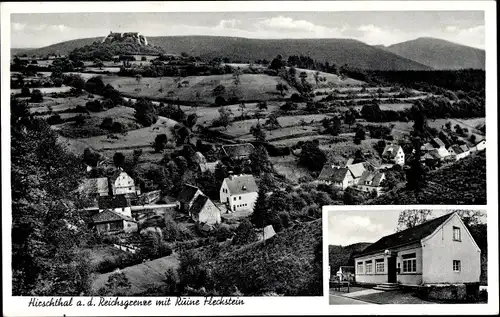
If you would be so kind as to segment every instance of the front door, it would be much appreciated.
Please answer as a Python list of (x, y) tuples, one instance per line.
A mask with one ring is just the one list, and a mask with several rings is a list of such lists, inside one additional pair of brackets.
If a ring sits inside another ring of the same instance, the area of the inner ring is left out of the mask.
[(390, 256), (388, 259), (388, 283), (396, 283), (397, 281), (397, 279), (396, 258), (397, 260), (396, 256)]

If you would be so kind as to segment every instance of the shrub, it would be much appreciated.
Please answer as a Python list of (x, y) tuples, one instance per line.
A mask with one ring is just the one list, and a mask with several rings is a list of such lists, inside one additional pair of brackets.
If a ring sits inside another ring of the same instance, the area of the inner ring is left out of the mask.
[(43, 96), (42, 92), (38, 89), (34, 89), (31, 94), (31, 98), (30, 101), (33, 102), (38, 103), (43, 102)]
[(225, 98), (221, 96), (217, 96), (214, 101), (217, 106), (223, 106), (227, 103), (226, 102)]
[(51, 125), (59, 124), (63, 122), (63, 121), (60, 115), (59, 114), (55, 114), (51, 116), (47, 119), (48, 124)]
[(21, 90), (21, 96), (26, 97), (30, 97), (31, 93), (30, 94), (30, 89), (27, 87), (23, 87)]
[(297, 93), (293, 93), (290, 98), (291, 101), (294, 102), (302, 102), (303, 100), (303, 98)]
[(109, 129), (107, 130), (111, 129), (113, 122), (112, 118), (108, 117), (105, 117), (102, 122), (100, 126), (103, 129)]
[(111, 126), (111, 131), (115, 133), (120, 133), (124, 131), (125, 130), (123, 124), (119, 122), (113, 122)]

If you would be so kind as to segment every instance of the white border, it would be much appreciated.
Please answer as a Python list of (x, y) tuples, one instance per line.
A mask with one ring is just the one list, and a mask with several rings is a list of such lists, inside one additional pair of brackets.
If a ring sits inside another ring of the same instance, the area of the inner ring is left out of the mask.
[[(2, 170), (2, 194), (3, 246), (3, 275), (4, 279), (3, 288), (4, 316), (50, 316), (67, 314), (87, 316), (96, 315), (205, 315), (209, 314), (228, 315), (260, 315), (341, 314), (355, 315), (360, 314), (461, 314), (498, 313), (498, 300), (493, 308), (491, 300), (487, 307), (460, 305), (433, 305), (422, 307), (383, 305), (369, 308), (358, 306), (328, 306), (328, 292), (322, 297), (284, 297), (244, 298), (246, 305), (229, 307), (209, 307), (205, 306), (140, 308), (101, 307), (83, 308), (74, 307), (70, 309), (58, 308), (27, 308), (27, 298), (11, 297), (11, 271), (10, 267), (11, 245), (10, 227), (11, 221), (10, 172), (10, 122), (9, 106), (10, 28), (10, 13), (116, 12), (266, 12), (321, 11), (485, 11), (486, 82), (487, 126), (487, 163), (488, 177), (487, 182), (488, 214), (489, 268), (498, 268), (498, 258), (491, 255), (498, 250), (497, 157), (496, 58), (496, 7), (494, 1), (297, 1), (267, 1), (203, 2), (103, 2), (96, 3), (76, 2), (39, 2), (1, 3), (1, 64), (2, 68), (1, 81)], [(489, 285), (498, 285), (498, 270), (490, 270), (489, 275)], [(490, 298), (498, 298), (498, 288), (489, 288), (496, 289), (496, 294), (490, 291)], [(343, 208), (358, 209), (362, 206), (347, 206)], [(383, 208), (397, 208), (395, 205)], [(465, 205), (458, 208), (470, 208)]]
[[(434, 314), (441, 315), (467, 315), (498, 314), (499, 308), (498, 249), (498, 213), (496, 209), (485, 206), (467, 205), (421, 205), (417, 206), (413, 205), (409, 206), (383, 205), (371, 205), (369, 206), (324, 206), (322, 212), (323, 234), (323, 272), (328, 272), (328, 267), (329, 263), (328, 250), (328, 215), (331, 213), (342, 213), (347, 214), (351, 211), (367, 211), (375, 213), (382, 213), (386, 211), (401, 211), (407, 209), (428, 209), (433, 211), (460, 210), (477, 210), (486, 211), (487, 216), (488, 270), (488, 304), (427, 304), (375, 305), (348, 305), (353, 309), (348, 313), (351, 315), (366, 314), (388, 314), (390, 315), (399, 313), (406, 315)], [(325, 310), (326, 313), (335, 314), (338, 308), (343, 309), (346, 305), (329, 305), (329, 298), (325, 300), (330, 308)], [(323, 278), (324, 294), (328, 294), (329, 288), (328, 275), (324, 274)]]

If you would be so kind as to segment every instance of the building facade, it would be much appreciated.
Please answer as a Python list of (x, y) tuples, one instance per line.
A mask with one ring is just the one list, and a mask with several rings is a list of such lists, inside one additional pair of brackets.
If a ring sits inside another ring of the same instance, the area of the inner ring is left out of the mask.
[(228, 212), (234, 212), (242, 210), (249, 210), (253, 211), (258, 195), (258, 189), (254, 177), (251, 175), (235, 175), (224, 179), (220, 189), (220, 202), (226, 204)]
[(456, 212), (432, 220), (418, 226), (384, 237), (368, 247), (355, 258), (355, 278), (357, 283), (368, 284), (396, 283), (407, 286), (416, 286), (440, 284), (474, 283), (479, 282), (481, 268), (480, 257), (480, 250), (466, 227)]

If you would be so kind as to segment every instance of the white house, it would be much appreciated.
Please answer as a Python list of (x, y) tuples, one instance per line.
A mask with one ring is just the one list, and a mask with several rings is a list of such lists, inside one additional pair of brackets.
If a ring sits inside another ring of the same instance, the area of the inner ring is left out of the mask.
[(381, 184), (384, 179), (385, 181), (385, 173), (377, 171), (372, 172), (370, 171), (365, 171), (361, 177), (360, 178), (357, 184), (357, 188), (361, 191), (370, 193), (374, 191), (376, 192), (377, 196), (379, 196), (382, 190), (382, 188)]
[(367, 170), (365, 167), (364, 163), (358, 163), (354, 164), (350, 164), (346, 165), (346, 167), (352, 175), (353, 179), (353, 184), (358, 184), (358, 183), (364, 172), (368, 171)]
[(114, 195), (137, 193), (134, 180), (124, 171), (120, 167), (109, 179), (109, 181), (111, 186), (111, 190)]
[(453, 145), (449, 147), (448, 151), (453, 158), (458, 161), (459, 160), (470, 155), (470, 151), (466, 144), (462, 145)]
[(479, 141), (471, 148), (471, 150), (472, 152), (485, 150), (486, 148), (486, 140), (484, 139)]
[(382, 154), (382, 159), (387, 162), (389, 162), (403, 166), (405, 163), (405, 155), (403, 150), (401, 146), (393, 144), (388, 144), (390, 145), (386, 145)]
[(202, 194), (197, 196), (192, 205), (189, 211), (190, 215), (194, 221), (211, 225), (221, 223), (221, 212), (219, 208), (205, 195)]
[(232, 175), (224, 179), (220, 189), (220, 203), (226, 203), (228, 212), (233, 212), (243, 210), (253, 210), (258, 196), (258, 189), (254, 177), (251, 175)]
[(354, 179), (352, 174), (348, 168), (337, 166), (329, 164), (325, 164), (318, 178), (318, 182), (323, 183), (328, 185), (332, 185), (343, 190), (350, 186), (354, 185)]
[(355, 278), (357, 283), (364, 284), (377, 284), (391, 283), (408, 286), (419, 286), (439, 284), (479, 283), (481, 269), (480, 256), (480, 250), (470, 233), (456, 212), (454, 212), (431, 220), (414, 227), (382, 238), (370, 245), (355, 257)]

